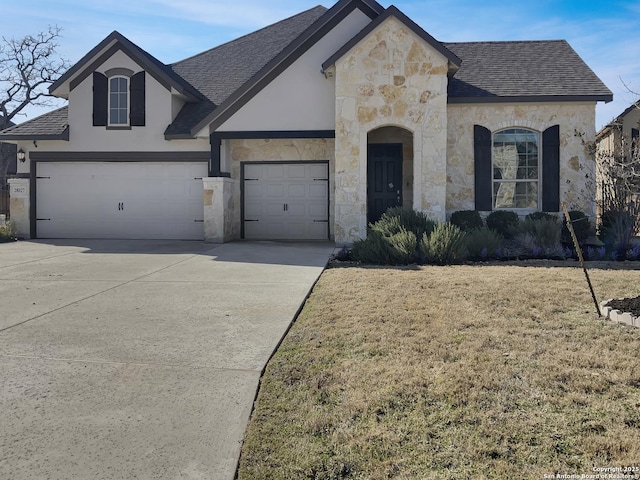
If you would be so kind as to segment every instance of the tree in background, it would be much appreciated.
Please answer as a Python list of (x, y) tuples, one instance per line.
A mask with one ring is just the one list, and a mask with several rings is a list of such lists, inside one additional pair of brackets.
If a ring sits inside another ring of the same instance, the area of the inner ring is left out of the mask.
[[(56, 50), (61, 29), (56, 26), (50, 26), (47, 31), (17, 39), (2, 37), (0, 44), (0, 131), (12, 125), (27, 106), (52, 106), (52, 97), (48, 91), (48, 87), (60, 77), (69, 67), (68, 61), (60, 57)], [(0, 181), (5, 180), (10, 160), (12, 160), (10, 145), (6, 144), (0, 144)]]

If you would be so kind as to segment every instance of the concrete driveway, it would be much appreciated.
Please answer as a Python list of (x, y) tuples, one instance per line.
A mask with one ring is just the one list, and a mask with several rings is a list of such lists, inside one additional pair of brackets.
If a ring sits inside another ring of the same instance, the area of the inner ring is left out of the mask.
[(37, 241), (0, 244), (0, 479), (232, 479), (261, 371), (333, 251), (333, 244), (308, 243), (240, 242), (216, 246), (193, 242), (134, 241)]

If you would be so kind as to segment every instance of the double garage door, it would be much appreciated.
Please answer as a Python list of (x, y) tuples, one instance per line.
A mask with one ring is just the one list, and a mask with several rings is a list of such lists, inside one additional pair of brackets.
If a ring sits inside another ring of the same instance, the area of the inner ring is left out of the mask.
[(325, 240), (329, 239), (328, 166), (327, 162), (317, 162), (309, 163), (298, 162), (294, 163), (243, 163), (243, 234), (245, 239), (302, 240)]
[(203, 191), (202, 178), (207, 176), (207, 164), (200, 162), (38, 162), (36, 169), (36, 233), (39, 238), (112, 238), (135, 239), (185, 239), (202, 240), (204, 235), (203, 218)]

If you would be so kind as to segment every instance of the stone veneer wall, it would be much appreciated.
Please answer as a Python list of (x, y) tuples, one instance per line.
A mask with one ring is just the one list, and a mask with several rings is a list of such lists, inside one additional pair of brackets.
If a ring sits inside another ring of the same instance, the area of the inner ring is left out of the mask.
[(10, 178), (8, 182), (10, 186), (10, 221), (14, 224), (15, 233), (18, 237), (30, 239), (30, 179), (26, 178)]
[(447, 100), (448, 60), (411, 31), (397, 19), (390, 17), (335, 63), (336, 96), (335, 205), (335, 239), (338, 244), (348, 244), (366, 236), (367, 218), (367, 133), (379, 127), (394, 126), (405, 128), (413, 133), (414, 143), (413, 154), (414, 160), (413, 207), (428, 212), (433, 218), (444, 219), (446, 196)]
[(262, 161), (296, 161), (329, 160), (329, 190), (330, 194), (329, 217), (329, 232), (333, 237), (333, 208), (335, 184), (334, 177), (335, 168), (334, 161), (334, 139), (330, 139), (248, 139), (230, 140), (231, 178), (239, 180), (235, 186), (232, 203), (235, 208), (233, 215), (233, 233), (236, 239), (240, 237), (240, 208), (241, 194), (240, 190), (241, 162)]
[[(569, 209), (577, 209), (589, 214), (594, 214), (595, 186), (595, 160), (586, 150), (583, 141), (593, 141), (595, 137), (595, 103), (548, 103), (544, 104), (448, 104), (447, 187), (447, 197), (446, 204), (447, 214), (460, 210), (474, 209), (474, 158), (473, 129), (475, 124), (483, 126), (493, 132), (501, 129), (522, 127), (541, 132), (553, 125), (560, 124), (560, 202), (566, 201)], [(583, 138), (575, 133), (585, 134)]]

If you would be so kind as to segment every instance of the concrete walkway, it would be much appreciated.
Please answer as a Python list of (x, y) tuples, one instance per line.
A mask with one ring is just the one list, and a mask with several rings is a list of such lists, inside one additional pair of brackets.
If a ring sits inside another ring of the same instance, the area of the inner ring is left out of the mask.
[(261, 371), (334, 249), (332, 244), (306, 243), (240, 242), (216, 246), (193, 242), (132, 241), (37, 241), (0, 244), (0, 478), (13, 480), (36, 479), (232, 479)]

